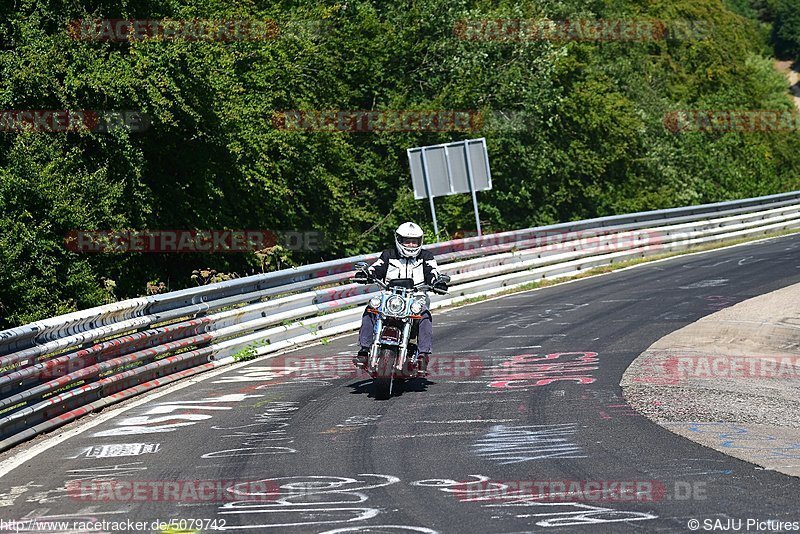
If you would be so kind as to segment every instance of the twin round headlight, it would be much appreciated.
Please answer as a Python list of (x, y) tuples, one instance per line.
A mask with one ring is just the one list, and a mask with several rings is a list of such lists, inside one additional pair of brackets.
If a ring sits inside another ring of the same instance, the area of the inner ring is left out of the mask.
[(402, 297), (396, 296), (391, 296), (386, 302), (386, 309), (389, 313), (394, 315), (398, 315), (402, 314), (405, 308), (405, 301)]
[[(398, 315), (402, 314), (405, 308), (405, 301), (400, 297), (390, 297), (386, 302), (386, 310), (393, 315)], [(422, 300), (414, 299), (410, 306), (410, 310), (412, 314), (417, 315), (423, 311), (425, 304)], [(370, 307), (379, 310), (383, 299), (379, 296), (375, 296), (370, 299), (369, 304)]]

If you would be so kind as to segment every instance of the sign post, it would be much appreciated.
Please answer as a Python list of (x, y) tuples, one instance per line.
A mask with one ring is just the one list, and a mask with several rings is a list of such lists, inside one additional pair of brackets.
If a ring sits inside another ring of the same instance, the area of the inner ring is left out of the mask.
[(482, 235), (477, 200), (477, 192), (491, 189), (491, 175), (485, 138), (407, 149), (415, 199), (428, 198), (431, 210), (437, 242), (439, 241), (438, 223), (435, 212), (434, 197), (465, 193), (470, 193), (472, 197), (478, 236)]
[(471, 164), (469, 152), (466, 144), (464, 144), (464, 151), (466, 163), (467, 178), (469, 187), (473, 202), (477, 231), (478, 236), (482, 235), (477, 202), (476, 192), (473, 179), (472, 164)]
[(439, 240), (439, 235), (438, 224), (435, 212), (435, 208), (432, 191), (431, 182), (426, 159), (423, 150), (421, 161), (422, 165), (421, 165), (424, 178), (426, 194), (428, 197), (430, 205), (437, 243)]

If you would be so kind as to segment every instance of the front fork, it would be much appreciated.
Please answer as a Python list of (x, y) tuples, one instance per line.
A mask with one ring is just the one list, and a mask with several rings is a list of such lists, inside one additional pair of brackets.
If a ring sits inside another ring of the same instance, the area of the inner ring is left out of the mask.
[[(395, 370), (402, 373), (404, 368), (404, 364), (406, 360), (408, 351), (408, 343), (410, 336), (412, 325), (412, 321), (406, 319), (402, 332), (399, 349), (399, 356), (395, 366)], [(374, 340), (370, 349), (368, 371), (373, 372), (377, 370), (378, 359), (378, 355), (380, 347), (380, 334), (382, 330), (383, 321), (379, 314), (375, 322)]]
[(401, 338), (399, 355), (398, 360), (395, 366), (395, 371), (403, 373), (408, 350), (408, 342), (410, 335), (412, 322), (409, 320), (405, 320)]
[(368, 370), (374, 373), (377, 369), (377, 362), (380, 345), (380, 333), (382, 330), (383, 321), (380, 315), (377, 315), (374, 332), (373, 333), (373, 343), (370, 349)]

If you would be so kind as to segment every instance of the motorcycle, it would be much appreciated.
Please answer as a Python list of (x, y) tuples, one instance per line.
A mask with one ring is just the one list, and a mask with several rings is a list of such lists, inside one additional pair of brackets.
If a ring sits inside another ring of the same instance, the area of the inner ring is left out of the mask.
[(366, 370), (372, 378), (376, 396), (386, 398), (392, 395), (394, 381), (401, 382), (418, 377), (419, 364), (419, 355), (416, 339), (419, 321), (423, 312), (429, 305), (428, 291), (442, 295), (447, 294), (447, 285), (450, 281), (449, 275), (440, 275), (433, 285), (423, 283), (415, 285), (413, 279), (405, 278), (392, 280), (388, 283), (372, 278), (367, 269), (369, 265), (365, 262), (357, 262), (354, 267), (361, 276), (351, 279), (356, 282), (368, 284), (375, 283), (381, 288), (381, 293), (371, 298), (366, 311), (376, 315), (374, 342), (370, 348)]

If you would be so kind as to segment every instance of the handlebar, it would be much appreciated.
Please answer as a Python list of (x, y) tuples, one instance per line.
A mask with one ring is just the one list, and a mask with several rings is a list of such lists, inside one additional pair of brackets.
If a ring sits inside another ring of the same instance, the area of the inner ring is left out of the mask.
[[(367, 278), (349, 278), (348, 281), (352, 283), (371, 284), (375, 284), (379, 285), (383, 289), (387, 289), (389, 285), (384, 282), (371, 276), (367, 272)], [(363, 270), (358, 272), (364, 272)]]
[(427, 284), (422, 284), (415, 286), (415, 290), (417, 289), (423, 291), (429, 291), (441, 295), (445, 295), (448, 293), (447, 290), (441, 289), (434, 286), (431, 286)]
[[(384, 290), (389, 289), (389, 285), (383, 281), (370, 276), (369, 272), (365, 270), (358, 270), (358, 272), (363, 273), (367, 275), (366, 279), (360, 278), (362, 279), (350, 278), (349, 281), (356, 283), (364, 283), (368, 284), (373, 283), (378, 285)], [(446, 289), (441, 289), (425, 283), (414, 285), (414, 291), (429, 291), (441, 295), (445, 295), (448, 293)]]

